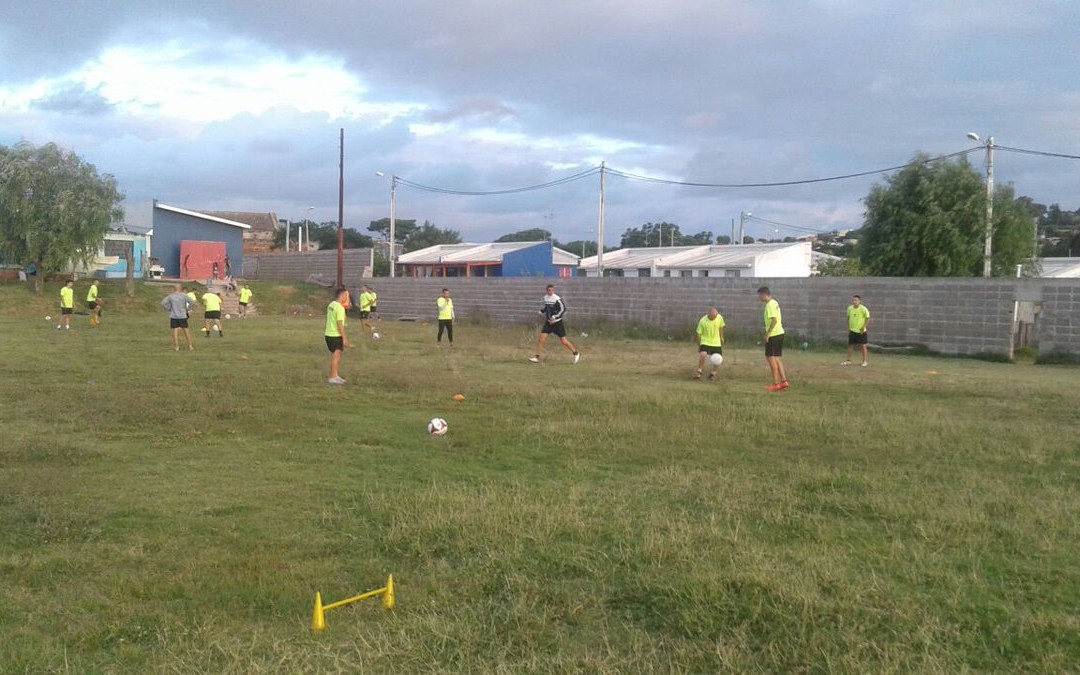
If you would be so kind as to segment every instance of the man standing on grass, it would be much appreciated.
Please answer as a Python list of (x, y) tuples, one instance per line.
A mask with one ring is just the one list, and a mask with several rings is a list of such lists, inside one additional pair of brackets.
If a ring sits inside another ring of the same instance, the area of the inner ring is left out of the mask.
[(91, 327), (97, 326), (100, 322), (100, 310), (98, 298), (99, 290), (99, 281), (94, 279), (88, 291), (86, 298), (87, 305), (91, 314)]
[(345, 329), (346, 309), (344, 304), (349, 292), (344, 288), (338, 288), (335, 293), (335, 299), (328, 304), (326, 322), (324, 334), (327, 347), (331, 354), (331, 361), (329, 377), (327, 383), (335, 385), (343, 385), (347, 382), (339, 376), (339, 367), (344, 349), (351, 346), (346, 336)]
[(849, 331), (847, 354), (841, 365), (846, 366), (852, 365), (851, 358), (855, 347), (860, 346), (862, 358), (861, 367), (868, 367), (868, 330), (871, 318), (868, 308), (862, 304), (860, 295), (853, 295), (852, 303), (847, 309), (847, 315)]
[(197, 304), (191, 299), (190, 294), (184, 294), (181, 284), (175, 284), (174, 292), (162, 299), (161, 306), (170, 314), (170, 327), (172, 332), (174, 351), (179, 351), (179, 336), (182, 331), (186, 339), (189, 350), (194, 350), (193, 342), (189, 327), (189, 310)]
[(253, 294), (249, 287), (245, 284), (240, 286), (239, 295), (239, 318), (245, 318), (247, 313), (247, 309)]
[(361, 321), (361, 325), (370, 331), (373, 339), (379, 339), (380, 335), (374, 328), (370, 320), (372, 308), (377, 299), (368, 286), (365, 285), (361, 287), (361, 292), (359, 298), (359, 308)]
[(57, 326), (57, 330), (63, 329), (70, 330), (70, 320), (74, 307), (74, 281), (69, 279), (61, 289), (60, 294), (61, 299), (60, 306), (61, 313), (60, 322)]
[(581, 356), (572, 343), (565, 337), (566, 331), (563, 321), (566, 309), (562, 299), (555, 293), (554, 286), (550, 284), (545, 289), (544, 306), (539, 312), (544, 318), (544, 325), (541, 331), (536, 348), (535, 355), (527, 359), (533, 363), (540, 363), (540, 358), (542, 354), (545, 342), (550, 334), (554, 334), (559, 338), (562, 345), (573, 354), (573, 363), (577, 365)]
[(381, 316), (378, 311), (377, 306), (378, 299), (375, 289), (369, 286), (368, 291), (371, 297), (370, 314), (376, 321), (381, 321)]
[(213, 322), (213, 328), (218, 332), (219, 337), (223, 337), (223, 332), (221, 328), (221, 309), (222, 299), (212, 289), (208, 289), (202, 296), (202, 303), (204, 307), (204, 324), (203, 331), (206, 337), (210, 338), (210, 330), (211, 322)]
[(453, 329), (454, 313), (453, 302), (451, 298), (449, 289), (443, 287), (441, 295), (436, 301), (438, 312), (438, 325), (437, 344), (440, 346), (444, 331), (446, 332), (449, 346), (453, 347)]
[(765, 389), (771, 392), (786, 390), (789, 386), (782, 361), (782, 356), (784, 336), (780, 306), (772, 296), (769, 287), (762, 287), (757, 290), (760, 301), (764, 304), (765, 340), (765, 352), (766, 360), (770, 368), (773, 383)]
[[(725, 324), (723, 317), (719, 313), (717, 307), (712, 307), (705, 316), (700, 319), (696, 330), (698, 341), (698, 366), (693, 376), (693, 380), (701, 380), (704, 365), (713, 353), (722, 355), (723, 331)], [(710, 381), (716, 379), (717, 371), (717, 366), (713, 365), (708, 378)]]

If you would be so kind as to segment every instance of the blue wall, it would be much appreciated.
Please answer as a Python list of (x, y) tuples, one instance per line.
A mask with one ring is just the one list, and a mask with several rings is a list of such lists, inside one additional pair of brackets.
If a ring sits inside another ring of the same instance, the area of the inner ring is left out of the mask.
[(504, 255), (501, 270), (501, 277), (549, 277), (558, 278), (560, 268), (552, 263), (552, 242), (543, 242), (530, 247), (518, 250)]
[(243, 269), (243, 228), (160, 209), (155, 206), (153, 212), (153, 240), (152, 253), (165, 269), (165, 277), (180, 277), (180, 245), (183, 240), (199, 241), (224, 242), (234, 273)]
[[(144, 265), (145, 253), (147, 249), (147, 239), (144, 237), (138, 237), (133, 240), (133, 254), (134, 278), (140, 278), (144, 276), (146, 272)], [(126, 278), (127, 272), (127, 261), (122, 258), (114, 265), (108, 266), (103, 270), (105, 278)]]

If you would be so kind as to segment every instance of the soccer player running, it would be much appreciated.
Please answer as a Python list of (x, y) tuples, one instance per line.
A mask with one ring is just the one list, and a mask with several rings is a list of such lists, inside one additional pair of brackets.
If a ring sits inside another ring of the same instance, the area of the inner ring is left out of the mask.
[(361, 289), (359, 300), (359, 305), (361, 325), (371, 331), (372, 339), (379, 339), (380, 336), (373, 326), (370, 320), (372, 309), (377, 299), (368, 286), (364, 285)]
[(61, 298), (60, 307), (61, 312), (60, 321), (57, 326), (57, 330), (63, 329), (70, 330), (70, 320), (74, 307), (74, 281), (69, 279), (61, 289), (60, 294)]
[(841, 365), (846, 366), (852, 365), (851, 358), (855, 347), (860, 346), (862, 358), (861, 367), (868, 367), (868, 330), (871, 320), (871, 316), (867, 307), (862, 304), (860, 295), (853, 295), (851, 304), (847, 309), (847, 315), (849, 331), (847, 352), (846, 357)]
[(527, 359), (533, 363), (539, 363), (545, 343), (549, 335), (554, 334), (559, 338), (562, 345), (573, 354), (573, 363), (578, 364), (581, 355), (571, 342), (565, 337), (566, 333), (564, 319), (566, 308), (561, 298), (555, 293), (554, 286), (550, 284), (545, 288), (544, 305), (539, 313), (544, 317), (545, 322), (538, 339), (535, 355)]
[(223, 332), (221, 326), (221, 310), (222, 300), (214, 291), (209, 289), (202, 295), (202, 303), (204, 307), (204, 324), (203, 331), (206, 337), (210, 338), (210, 332), (211, 322), (213, 322), (213, 328), (218, 332), (219, 337), (223, 337)]
[(195, 301), (190, 297), (190, 293), (184, 294), (181, 284), (175, 284), (174, 291), (162, 300), (161, 305), (170, 314), (170, 327), (172, 332), (174, 351), (179, 351), (179, 336), (182, 331), (186, 339), (189, 350), (194, 351), (192, 336), (190, 332), (188, 319), (191, 308), (196, 305)]
[(91, 313), (91, 326), (97, 326), (100, 322), (100, 310), (98, 297), (99, 291), (99, 282), (96, 278), (92, 283), (88, 291), (86, 298), (87, 305)]
[(789, 387), (782, 360), (784, 333), (780, 306), (772, 296), (769, 287), (762, 287), (758, 289), (758, 297), (764, 305), (765, 339), (765, 352), (766, 360), (770, 368), (773, 383), (765, 389), (771, 392), (784, 390)]
[(369, 286), (368, 291), (371, 297), (370, 314), (376, 321), (381, 321), (381, 316), (378, 311), (377, 306), (378, 299), (375, 289)]
[(241, 286), (239, 293), (239, 317), (244, 318), (246, 317), (248, 306), (251, 300), (253, 294), (249, 287), (245, 284)]
[[(697, 326), (696, 333), (698, 340), (698, 366), (693, 376), (693, 380), (701, 380), (704, 366), (708, 358), (713, 354), (718, 354), (722, 355), (723, 331), (725, 324), (723, 317), (719, 313), (717, 307), (712, 307), (705, 316), (700, 319)], [(716, 380), (717, 366), (713, 365), (708, 380)]]
[(453, 302), (451, 298), (449, 289), (443, 288), (440, 296), (436, 301), (438, 312), (438, 324), (437, 345), (441, 345), (442, 338), (445, 331), (447, 336), (449, 346), (453, 347), (453, 329), (454, 313)]
[(339, 376), (339, 368), (344, 348), (351, 347), (345, 332), (346, 309), (344, 303), (348, 297), (348, 291), (344, 288), (338, 288), (335, 293), (335, 299), (328, 304), (326, 323), (324, 333), (326, 345), (331, 354), (331, 361), (329, 377), (327, 383), (335, 385), (343, 385), (347, 382)]

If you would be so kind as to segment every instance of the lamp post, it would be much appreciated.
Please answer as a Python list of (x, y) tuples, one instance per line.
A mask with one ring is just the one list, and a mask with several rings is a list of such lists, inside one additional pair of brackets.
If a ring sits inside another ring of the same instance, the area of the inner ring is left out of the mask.
[[(398, 179), (396, 175), (391, 174), (390, 218), (389, 231), (388, 235), (390, 268), (389, 275), (393, 279), (396, 275), (396, 187)], [(375, 172), (378, 177), (385, 177), (384, 172)]]
[(305, 220), (304, 226), (305, 230), (305, 242), (304, 251), (310, 250), (310, 235), (311, 213), (315, 207), (310, 205), (307, 209), (307, 214)]
[(751, 212), (741, 212), (740, 215), (739, 240), (737, 243), (741, 245), (744, 243), (745, 235), (745, 225), (746, 219), (753, 215)]
[[(986, 193), (985, 216), (986, 220), (985, 227), (983, 277), (990, 277), (992, 273), (992, 247), (993, 225), (993, 173), (994, 149), (995, 145), (993, 136), (988, 136), (983, 144), (986, 150)], [(983, 142), (977, 133), (969, 132), (966, 137), (977, 142)]]

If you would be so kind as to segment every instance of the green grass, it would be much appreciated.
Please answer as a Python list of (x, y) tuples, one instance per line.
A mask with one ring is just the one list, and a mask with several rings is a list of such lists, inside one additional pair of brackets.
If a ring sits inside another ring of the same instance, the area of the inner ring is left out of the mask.
[[(164, 314), (152, 308), (161, 289), (140, 287), (137, 299), (112, 304), (100, 329), (79, 316), (69, 334), (42, 319), (53, 303), (11, 286), (0, 287), (0, 580), (0, 672), (691, 672), (1068, 671), (1080, 664), (1080, 402), (1075, 369), (908, 356), (875, 356), (869, 369), (839, 367), (839, 352), (792, 352), (787, 360), (793, 388), (766, 395), (764, 366), (756, 348), (729, 349), (719, 384), (690, 382), (691, 344), (595, 336), (581, 339), (582, 364), (551, 348), (545, 365), (529, 365), (534, 329), (460, 325), (454, 351), (433, 349), (434, 326), (383, 322), (383, 341), (365, 340), (344, 356), (345, 388), (327, 386), (321, 308), (313, 318), (276, 315), (318, 291), (298, 284), (288, 296), (269, 285), (256, 291), (261, 317), (226, 323), (225, 339), (199, 337), (194, 353), (172, 353)], [(327, 613), (328, 631), (314, 635), (309, 626), (315, 590), (328, 602), (381, 586), (390, 572), (398, 582), (398, 609), (386, 613), (376, 600)], [(449, 420), (450, 433), (442, 439), (426, 437), (425, 423), (436, 414)]]

